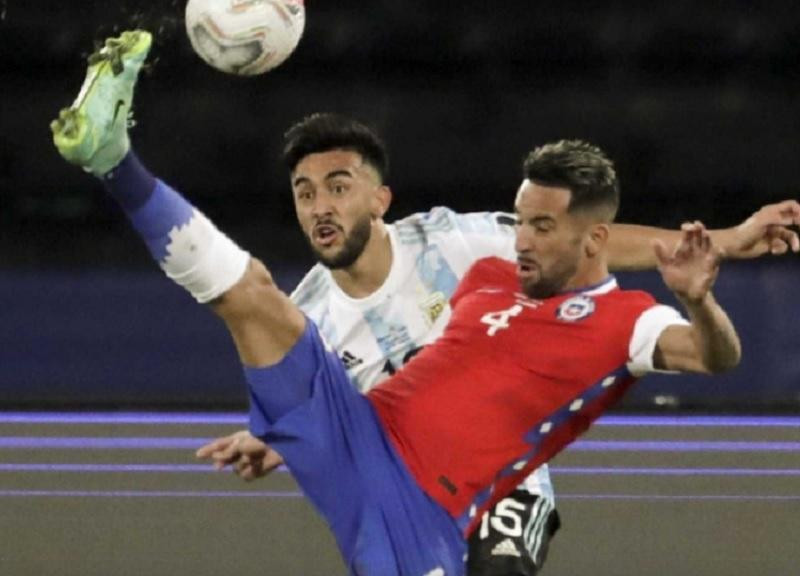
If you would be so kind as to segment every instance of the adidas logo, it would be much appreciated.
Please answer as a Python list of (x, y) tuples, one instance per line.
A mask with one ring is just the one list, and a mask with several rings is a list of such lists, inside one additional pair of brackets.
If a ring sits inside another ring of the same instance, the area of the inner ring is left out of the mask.
[(349, 370), (359, 365), (363, 364), (363, 359), (357, 357), (348, 351), (344, 351), (341, 360), (346, 370)]
[(512, 541), (508, 537), (506, 539), (497, 544), (493, 549), (491, 553), (492, 556), (510, 556), (521, 557), (521, 555), (517, 548)]

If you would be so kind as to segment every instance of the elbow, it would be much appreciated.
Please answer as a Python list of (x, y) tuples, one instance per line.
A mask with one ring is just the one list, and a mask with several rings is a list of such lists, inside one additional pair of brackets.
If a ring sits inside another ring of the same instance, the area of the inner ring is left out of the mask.
[(734, 359), (730, 359), (725, 361), (718, 361), (706, 365), (706, 371), (708, 374), (717, 375), (725, 373), (731, 371), (738, 366), (739, 362), (739, 358)]
[(705, 363), (706, 370), (711, 374), (720, 374), (731, 371), (740, 364), (742, 355), (741, 344), (737, 338), (725, 352), (725, 353), (716, 355)]

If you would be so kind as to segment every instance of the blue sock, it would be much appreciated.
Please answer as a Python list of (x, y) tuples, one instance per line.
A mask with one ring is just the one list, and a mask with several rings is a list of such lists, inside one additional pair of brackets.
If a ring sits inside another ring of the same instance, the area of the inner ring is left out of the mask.
[(107, 191), (120, 205), (126, 213), (131, 213), (143, 205), (150, 197), (156, 186), (156, 179), (140, 161), (134, 151), (130, 150), (119, 164), (111, 171), (102, 178)]
[(167, 247), (170, 241), (169, 234), (172, 230), (187, 224), (194, 214), (194, 208), (177, 192), (151, 174), (138, 158), (134, 152), (130, 151), (118, 166), (102, 179), (107, 191), (118, 202), (136, 230), (144, 240), (153, 258), (162, 263), (168, 253)]

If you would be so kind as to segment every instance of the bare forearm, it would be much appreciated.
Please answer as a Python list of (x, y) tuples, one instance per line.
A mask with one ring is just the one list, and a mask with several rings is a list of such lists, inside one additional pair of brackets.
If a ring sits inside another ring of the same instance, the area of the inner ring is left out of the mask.
[(692, 335), (703, 366), (709, 373), (718, 373), (732, 369), (739, 363), (741, 356), (741, 345), (735, 329), (728, 316), (715, 300), (711, 292), (708, 292), (700, 302), (683, 302), (691, 323)]
[(639, 270), (656, 268), (657, 262), (653, 248), (653, 240), (661, 240), (666, 246), (674, 246), (680, 239), (682, 233), (678, 230), (670, 230), (652, 227), (628, 224), (613, 224), (609, 235), (608, 250), (608, 264), (610, 270)]
[[(795, 232), (785, 227), (786, 220), (776, 216), (770, 219), (771, 213), (783, 205), (769, 205), (738, 226), (717, 229), (708, 231), (714, 245), (721, 249), (725, 258), (732, 259), (747, 259), (759, 257), (767, 253), (781, 254), (790, 250), (796, 252), (800, 251), (800, 240)], [(673, 246), (681, 239), (681, 231), (629, 224), (612, 224), (608, 245), (608, 265), (611, 270), (640, 270), (656, 268), (657, 263), (652, 248), (653, 241), (659, 240), (669, 247)]]

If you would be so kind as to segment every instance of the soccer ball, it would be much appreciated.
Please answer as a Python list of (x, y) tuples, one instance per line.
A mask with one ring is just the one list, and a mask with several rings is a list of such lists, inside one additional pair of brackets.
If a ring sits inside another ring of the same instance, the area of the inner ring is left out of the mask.
[(296, 47), (304, 30), (305, 18), (304, 0), (189, 0), (186, 6), (185, 17), (186, 30), (194, 50), (206, 63), (223, 72), (239, 75), (257, 75), (275, 68), (288, 58)]

